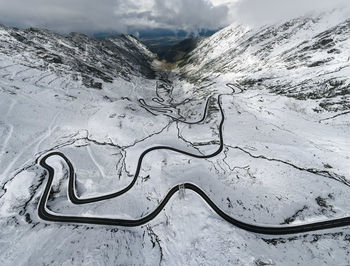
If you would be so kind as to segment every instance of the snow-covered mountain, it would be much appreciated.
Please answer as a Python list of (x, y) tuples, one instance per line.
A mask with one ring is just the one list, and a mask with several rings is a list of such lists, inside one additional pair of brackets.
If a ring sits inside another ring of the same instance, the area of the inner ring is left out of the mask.
[[(101, 196), (121, 190), (129, 185), (137, 171), (140, 155), (142, 159), (139, 174), (134, 186), (126, 193), (117, 198), (81, 205), (73, 204), (68, 197), (69, 164), (58, 155), (46, 159), (55, 172), (47, 207), (52, 213), (65, 216), (135, 219), (145, 217), (158, 207), (171, 188), (188, 182), (199, 186), (223, 212), (246, 223), (273, 226), (295, 225), (346, 217), (350, 211), (347, 201), (350, 183), (349, 98), (349, 71), (350, 43), (349, 21), (335, 12), (299, 18), (283, 23), (255, 28), (234, 24), (199, 42), (194, 50), (171, 72), (143, 45), (134, 37), (125, 35), (99, 42), (81, 34), (61, 35), (38, 29), (21, 30), (0, 26), (0, 264), (5, 265), (298, 265), (348, 265), (350, 228), (345, 227), (286, 236), (261, 235), (242, 230), (222, 219), (193, 191), (180, 189), (155, 219), (144, 225), (133, 228), (74, 223), (55, 223), (39, 219), (38, 208), (49, 174), (39, 163), (43, 157), (53, 151), (62, 152), (74, 166), (76, 181), (76, 193), (82, 198)], [(151, 150), (154, 146), (169, 147), (174, 149)]]
[(72, 79), (79, 80), (87, 87), (101, 89), (102, 82), (110, 83), (116, 78), (121, 78), (126, 80), (130, 80), (130, 75), (136, 75), (148, 78), (154, 77), (154, 71), (151, 66), (154, 56), (148, 49), (135, 38), (129, 35), (125, 35), (100, 41), (92, 39), (85, 35), (76, 33), (72, 33), (67, 36), (62, 36), (46, 30), (31, 28), (26, 30), (22, 30), (0, 26), (1, 49), (0, 52), (4, 57), (8, 57), (16, 61), (24, 67), (34, 68), (40, 70), (49, 70), (62, 76), (69, 75)]
[(350, 46), (350, 20), (342, 15), (342, 11), (336, 10), (330, 13), (312, 17), (302, 17), (274, 25), (269, 25), (255, 28), (234, 24), (217, 33), (210, 38), (206, 39), (188, 56), (187, 60), (182, 63), (184, 72), (195, 80), (225, 74), (229, 82), (233, 77), (242, 86), (249, 88), (263, 86), (275, 93), (284, 95), (298, 99), (312, 99), (317, 100), (320, 106), (317, 110), (345, 111), (350, 109), (349, 88), (349, 79), (350, 69), (349, 64), (350, 56), (349, 52)]

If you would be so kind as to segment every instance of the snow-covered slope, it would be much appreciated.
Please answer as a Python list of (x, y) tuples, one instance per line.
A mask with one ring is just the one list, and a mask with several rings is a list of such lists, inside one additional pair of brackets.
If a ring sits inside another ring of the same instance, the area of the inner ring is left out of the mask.
[[(98, 42), (80, 34), (62, 36), (43, 30), (30, 29), (25, 31), (1, 27), (0, 34), (0, 265), (310, 265), (348, 265), (350, 229), (346, 227), (288, 236), (272, 236), (249, 233), (224, 221), (194, 192), (182, 191), (173, 197), (157, 217), (145, 225), (132, 228), (47, 222), (38, 217), (38, 205), (49, 175), (38, 163), (42, 157), (52, 151), (60, 151), (68, 157), (74, 167), (78, 195), (83, 198), (108, 194), (126, 187), (134, 177), (140, 155), (147, 149), (157, 146), (173, 147), (205, 158), (196, 158), (168, 150), (153, 150), (143, 158), (138, 178), (132, 189), (118, 198), (82, 205), (72, 204), (67, 195), (69, 167), (60, 156), (51, 156), (46, 162), (56, 170), (47, 207), (53, 212), (60, 215), (137, 219), (145, 216), (154, 210), (172, 187), (187, 182), (198, 185), (225, 213), (248, 223), (270, 225), (294, 225), (349, 216), (350, 157), (348, 92), (344, 86), (348, 84), (347, 63), (350, 52), (347, 21), (331, 13), (309, 18), (299, 18), (283, 24), (254, 29), (243, 26), (233, 25), (202, 41), (183, 63), (181, 69), (167, 75), (155, 68), (160, 64), (150, 52), (133, 37), (125, 36)], [(206, 157), (219, 149), (221, 115), (218, 98), (224, 113), (222, 152), (213, 157)]]
[[(3, 58), (10, 58), (23, 67), (34, 68), (41, 70), (48, 70), (62, 76), (69, 77), (74, 80), (80, 80), (87, 87), (101, 89), (102, 84), (101, 81), (110, 83), (116, 78), (122, 78), (129, 81), (131, 75), (142, 76), (148, 78), (154, 77), (154, 72), (150, 64), (155, 57), (146, 47), (133, 37), (129, 35), (125, 35), (101, 41), (92, 39), (85, 35), (76, 33), (72, 33), (67, 36), (59, 35), (49, 31), (32, 28), (25, 30), (21, 30), (0, 26), (0, 52)], [(26, 77), (26, 72), (23, 68), (22, 76)]]
[(202, 42), (189, 56), (183, 64), (183, 72), (190, 76), (192, 80), (196, 81), (207, 77), (218, 76), (222, 79), (236, 79), (238, 83), (246, 88), (259, 87), (265, 87), (274, 92), (299, 99), (314, 99), (321, 105), (316, 111), (328, 110), (335, 111), (345, 111), (350, 109), (349, 88), (349, 81), (350, 69), (349, 64), (350, 56), (349, 52), (350, 46), (350, 21), (338, 9), (332, 12), (312, 17), (302, 17), (276, 25), (251, 28), (235, 24), (228, 27)]

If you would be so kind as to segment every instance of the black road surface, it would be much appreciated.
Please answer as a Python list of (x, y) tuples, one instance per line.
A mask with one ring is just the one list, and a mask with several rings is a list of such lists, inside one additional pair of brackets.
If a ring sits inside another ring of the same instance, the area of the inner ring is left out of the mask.
[[(117, 192), (97, 197), (83, 199), (79, 199), (76, 195), (75, 190), (75, 176), (74, 169), (72, 164), (65, 155), (59, 152), (53, 152), (46, 155), (40, 160), (40, 165), (47, 170), (49, 175), (47, 183), (39, 204), (38, 211), (39, 217), (44, 220), (55, 222), (94, 224), (120, 226), (130, 227), (143, 225), (149, 222), (157, 216), (164, 208), (173, 195), (183, 187), (186, 189), (191, 190), (198, 194), (212, 209), (216, 213), (226, 221), (237, 227), (247, 231), (261, 234), (276, 235), (294, 234), (326, 229), (348, 226), (350, 225), (350, 217), (335, 219), (319, 222), (305, 224), (294, 226), (268, 226), (245, 223), (230, 216), (220, 209), (205, 193), (202, 189), (191, 183), (180, 184), (172, 188), (156, 209), (149, 214), (139, 219), (134, 220), (126, 219), (117, 219), (94, 217), (84, 217), (64, 215), (60, 215), (49, 211), (46, 207), (51, 190), (52, 184), (54, 177), (54, 169), (45, 162), (48, 158), (54, 156), (59, 156), (65, 161), (69, 168), (69, 173), (68, 196), (71, 202), (75, 204), (85, 204), (97, 202), (117, 197), (127, 192), (134, 186), (139, 175), (143, 160), (146, 154), (156, 150), (167, 150), (183, 154), (191, 157), (200, 158), (210, 158), (219, 154), (223, 149), (223, 139), (222, 130), (225, 118), (221, 103), (221, 97), (229, 94), (220, 94), (218, 97), (218, 104), (222, 117), (219, 127), (219, 132), (220, 144), (218, 150), (211, 154), (207, 155), (200, 155), (194, 154), (174, 148), (165, 146), (155, 146), (144, 151), (139, 158), (136, 171), (133, 179), (129, 185), (123, 189)], [(242, 90), (236, 91), (235, 84), (227, 84), (227, 86), (233, 90), (233, 93), (242, 92)], [(205, 108), (205, 114), (207, 111), (209, 98)], [(196, 123), (202, 122), (204, 118)], [(186, 121), (178, 120), (185, 123)], [(192, 124), (193, 122), (186, 123)]]

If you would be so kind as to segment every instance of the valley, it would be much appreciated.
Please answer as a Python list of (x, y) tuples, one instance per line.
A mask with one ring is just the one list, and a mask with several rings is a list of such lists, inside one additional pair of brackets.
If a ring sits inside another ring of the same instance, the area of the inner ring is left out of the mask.
[(309, 261), (313, 264), (348, 264), (349, 223), (347, 198), (350, 180), (349, 103), (348, 83), (349, 49), (348, 23), (335, 11), (310, 18), (298, 18), (281, 24), (254, 28), (232, 25), (207, 38), (203, 38), (174, 65), (167, 67), (135, 37), (125, 35), (100, 41), (79, 34), (61, 35), (44, 30), (0, 27), (0, 135), (0, 247), (2, 264), (50, 264), (52, 257), (56, 264), (153, 264), (190, 265), (204, 263), (214, 265), (280, 265), (288, 259), (291, 265)]

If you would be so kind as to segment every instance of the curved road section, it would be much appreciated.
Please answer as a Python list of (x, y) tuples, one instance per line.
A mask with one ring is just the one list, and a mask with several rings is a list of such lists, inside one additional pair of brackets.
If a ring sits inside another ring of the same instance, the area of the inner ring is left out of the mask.
[[(143, 225), (154, 219), (164, 208), (173, 195), (183, 187), (196, 193), (211, 207), (214, 212), (226, 221), (235, 226), (244, 230), (255, 233), (271, 235), (277, 235), (294, 234), (333, 228), (348, 226), (350, 225), (350, 217), (341, 218), (318, 222), (292, 226), (269, 226), (247, 223), (234, 218), (226, 213), (217, 206), (201, 188), (191, 183), (180, 184), (171, 188), (165, 197), (155, 210), (142, 218), (133, 220), (129, 219), (116, 219), (96, 217), (85, 217), (65, 215), (60, 215), (50, 211), (47, 207), (47, 203), (51, 190), (52, 184), (54, 177), (54, 169), (45, 162), (48, 158), (54, 156), (59, 156), (65, 161), (68, 166), (69, 170), (68, 197), (73, 204), (83, 204), (92, 203), (115, 198), (129, 191), (135, 184), (139, 175), (143, 160), (146, 154), (156, 150), (167, 150), (183, 154), (191, 157), (200, 158), (210, 158), (219, 154), (223, 149), (223, 137), (222, 130), (225, 118), (221, 103), (221, 97), (224, 95), (233, 95), (231, 94), (220, 94), (217, 99), (222, 118), (219, 127), (219, 132), (220, 144), (218, 149), (214, 153), (207, 155), (200, 155), (194, 154), (171, 147), (165, 146), (157, 146), (147, 149), (140, 155), (134, 177), (130, 184), (122, 190), (102, 196), (82, 199), (78, 198), (76, 194), (75, 183), (75, 176), (74, 169), (72, 164), (65, 155), (59, 152), (53, 152), (46, 155), (40, 160), (40, 164), (48, 173), (48, 180), (38, 207), (38, 213), (40, 218), (44, 220), (57, 222), (109, 225), (130, 227)], [(226, 85), (233, 90), (233, 94), (243, 92), (240, 89), (236, 91), (235, 85), (230, 83)], [(202, 122), (207, 111), (209, 98), (205, 107), (204, 117), (196, 123)], [(185, 123), (186, 121), (178, 120)], [(192, 124), (193, 122), (186, 123)]]

